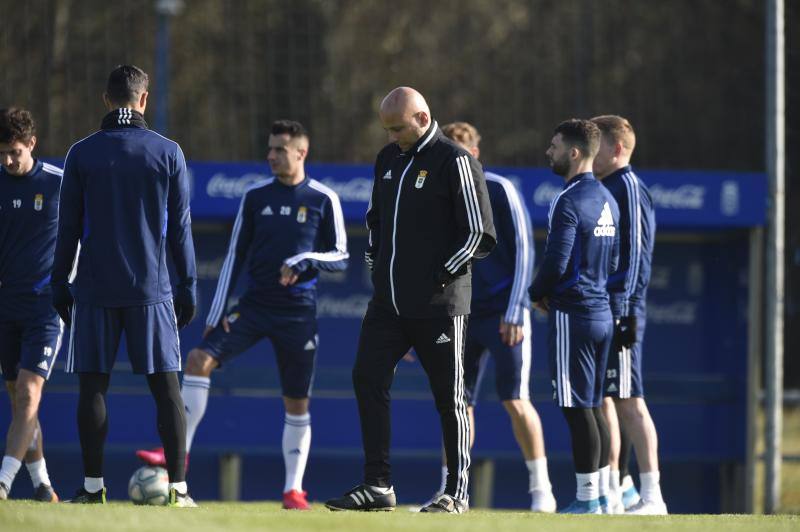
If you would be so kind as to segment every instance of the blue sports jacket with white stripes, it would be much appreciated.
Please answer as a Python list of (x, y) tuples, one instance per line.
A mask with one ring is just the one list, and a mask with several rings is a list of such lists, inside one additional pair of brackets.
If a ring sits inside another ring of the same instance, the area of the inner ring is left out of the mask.
[[(73, 293), (76, 301), (100, 307), (119, 307), (150, 305), (170, 300), (173, 296), (166, 256), (169, 248), (177, 276), (176, 297), (195, 302), (196, 268), (191, 229), (189, 179), (184, 156), (179, 144), (148, 129), (140, 113), (121, 107), (105, 116), (101, 130), (74, 144), (67, 153), (60, 199), (58, 232), (52, 278), (52, 284), (67, 284), (75, 259), (78, 263)], [(80, 241), (79, 259), (75, 255)]]
[(620, 214), (619, 230), (620, 234), (620, 253), (618, 269), (608, 280), (608, 287), (612, 312), (615, 318), (631, 315), (644, 316), (646, 312), (646, 294), (650, 279), (656, 228), (654, 205), (649, 190), (628, 165), (605, 177), (602, 182), (609, 190), (618, 203)]
[[(260, 306), (279, 309), (283, 312), (305, 311), (316, 306), (316, 284), (319, 271), (340, 271), (346, 269), (349, 258), (343, 213), (338, 196), (332, 189), (313, 179), (307, 177), (296, 186), (287, 186), (274, 177), (253, 186), (243, 195), (232, 233), (228, 252), (222, 268), (213, 302), (206, 321), (209, 326), (216, 326), (226, 311), (231, 291), (245, 262), (248, 266), (249, 284), (242, 299)], [(281, 267), (284, 263), (300, 275), (295, 285), (283, 286), (279, 283)]]
[(485, 172), (486, 183), (491, 205), (495, 229), (497, 233), (497, 245), (488, 257), (474, 263), (472, 285), (472, 316), (485, 316), (499, 313), (503, 315), (503, 321), (519, 325), (523, 324), (523, 311), (531, 308), (528, 290), (531, 283), (534, 260), (534, 251), (530, 216), (519, 191), (510, 180), (490, 172)]
[(538, 302), (547, 296), (550, 308), (589, 319), (611, 319), (607, 282), (609, 275), (616, 271), (619, 255), (619, 209), (611, 193), (588, 171), (575, 176), (564, 184), (564, 188), (553, 200), (550, 207), (548, 235), (543, 259), (530, 290), (531, 299)]
[(55, 166), (36, 160), (33, 167), (25, 176), (10, 175), (0, 166), (0, 301), (4, 306), (11, 305), (13, 296), (28, 296), (50, 293), (50, 281), (57, 230), (59, 195), (63, 171)]
[(491, 208), (481, 165), (466, 151), (441, 133), (437, 123), (433, 122), (423, 136), (404, 153), (395, 142), (385, 146), (378, 155), (375, 163), (372, 195), (366, 218), (369, 231), (369, 245), (364, 258), (371, 269), (374, 288), (373, 303), (404, 318), (430, 318), (470, 314), (472, 260), (485, 257), (495, 246), (496, 238)]

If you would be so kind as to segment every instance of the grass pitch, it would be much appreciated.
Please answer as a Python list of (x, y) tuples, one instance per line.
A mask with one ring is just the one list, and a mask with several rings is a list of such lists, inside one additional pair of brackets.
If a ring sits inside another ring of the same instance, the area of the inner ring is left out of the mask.
[(56, 504), (51, 505), (21, 501), (0, 501), (0, 530), (5, 531), (127, 531), (160, 530), (221, 531), (228, 532), (252, 530), (276, 532), (333, 531), (359, 532), (364, 531), (452, 531), (456, 527), (459, 532), (547, 531), (552, 532), (584, 531), (599, 527), (613, 527), (614, 532), (641, 532), (645, 530), (663, 530), (673, 532), (692, 530), (731, 532), (742, 531), (787, 531), (800, 529), (800, 516), (758, 516), (732, 515), (710, 516), (685, 515), (660, 517), (539, 515), (523, 512), (474, 510), (459, 516), (414, 514), (401, 507), (394, 512), (367, 513), (331, 512), (318, 502), (310, 512), (282, 511), (278, 503), (202, 503), (199, 509), (178, 509), (159, 507), (138, 507), (128, 503), (112, 503), (105, 506)]

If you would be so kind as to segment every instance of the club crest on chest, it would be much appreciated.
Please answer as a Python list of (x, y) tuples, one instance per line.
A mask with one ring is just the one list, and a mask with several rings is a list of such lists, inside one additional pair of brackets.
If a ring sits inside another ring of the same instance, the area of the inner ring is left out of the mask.
[(420, 189), (423, 187), (426, 178), (428, 174), (429, 173), (425, 170), (420, 170), (420, 171), (416, 179), (415, 186), (415, 188)]

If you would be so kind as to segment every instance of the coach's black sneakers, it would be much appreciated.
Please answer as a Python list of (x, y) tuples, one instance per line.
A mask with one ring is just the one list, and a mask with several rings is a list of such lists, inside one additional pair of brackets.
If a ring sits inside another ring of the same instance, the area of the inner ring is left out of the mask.
[(459, 514), (467, 512), (469, 507), (466, 501), (453, 498), (451, 495), (443, 494), (426, 506), (420, 509), (420, 513), (444, 513)]
[(329, 500), (325, 503), (326, 507), (333, 511), (349, 510), (362, 511), (393, 511), (396, 506), (396, 499), (395, 494), (392, 488), (376, 488), (362, 483), (346, 493), (342, 497)]
[(33, 497), (33, 500), (41, 502), (59, 502), (59, 499), (57, 495), (52, 486), (45, 484), (40, 484), (35, 490)]
[(64, 501), (68, 503), (79, 504), (106, 504), (106, 488), (104, 487), (99, 491), (93, 493), (86, 491), (82, 486), (76, 493), (71, 500)]

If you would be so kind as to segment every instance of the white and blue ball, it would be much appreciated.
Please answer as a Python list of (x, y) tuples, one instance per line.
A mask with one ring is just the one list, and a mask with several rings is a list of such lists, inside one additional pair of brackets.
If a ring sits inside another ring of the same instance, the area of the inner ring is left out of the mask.
[(166, 505), (168, 501), (168, 491), (169, 481), (167, 471), (161, 467), (145, 466), (136, 470), (133, 474), (128, 485), (128, 493), (132, 502), (137, 505)]

